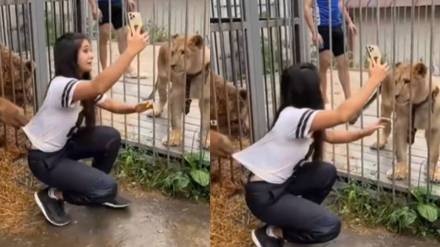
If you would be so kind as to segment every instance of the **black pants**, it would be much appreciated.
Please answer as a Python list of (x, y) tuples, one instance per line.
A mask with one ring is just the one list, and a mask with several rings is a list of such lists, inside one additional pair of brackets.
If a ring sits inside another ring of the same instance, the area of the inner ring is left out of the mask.
[(323, 162), (318, 161), (305, 164), (297, 169), (289, 180), (282, 184), (273, 184), (262, 181), (249, 182), (246, 186), (246, 201), (249, 208), (254, 215), (267, 224), (276, 226), (282, 229), (284, 238), (290, 242), (309, 244), (326, 242), (335, 238), (339, 235), (341, 226), (339, 218), (323, 206), (320, 205), (330, 191), (336, 179), (336, 170), (333, 165)]
[[(47, 153), (37, 150), (30, 150), (28, 157), (28, 163), (33, 174), (42, 182), (63, 192), (63, 196), (66, 201), (73, 204), (82, 205), (99, 204), (112, 199), (117, 195), (117, 184), (114, 178), (108, 174), (111, 170), (114, 162), (117, 156), (121, 141), (120, 135), (118, 131), (109, 127), (96, 127), (89, 131), (81, 130), (70, 139), (62, 150), (52, 153)], [(93, 163), (91, 167), (77, 160), (86, 158), (93, 158)]]
[(108, 2), (104, 2), (106, 3), (98, 3), (98, 7), (101, 11), (102, 15), (102, 18), (99, 24), (100, 26), (104, 24), (111, 23), (113, 26), (115, 30), (117, 30), (123, 26), (123, 12), (122, 5), (116, 4), (110, 6), (110, 8), (111, 14), (109, 11), (109, 7)]
[[(345, 46), (344, 37), (344, 33), (342, 27), (333, 27), (332, 30), (332, 51), (334, 56), (337, 57), (345, 53), (344, 50), (344, 44)], [(322, 52), (326, 50), (330, 50), (330, 27), (319, 26), (318, 28), (318, 32), (319, 32), (323, 40), (323, 47), (320, 47), (320, 52)]]

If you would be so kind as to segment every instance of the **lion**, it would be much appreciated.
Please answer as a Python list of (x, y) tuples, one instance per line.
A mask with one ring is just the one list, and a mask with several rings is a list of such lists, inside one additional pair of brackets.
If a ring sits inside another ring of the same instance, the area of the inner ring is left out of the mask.
[(223, 158), (229, 158), (235, 150), (234, 146), (232, 142), (227, 136), (220, 133), (214, 130), (210, 130), (209, 132), (211, 144), (210, 147), (210, 152), (211, 156)]
[(13, 52), (6, 47), (0, 44), (0, 84), (0, 95), (12, 101), (16, 104), (21, 106), (33, 104), (33, 90), (32, 80), (35, 68), (34, 62), (31, 60), (27, 60), (21, 57), (17, 54)]
[[(424, 129), (427, 144), (430, 148), (431, 152), (428, 158), (431, 165), (430, 169), (431, 181), (436, 183), (440, 182), (440, 169), (436, 169), (439, 156), (440, 140), (440, 102), (437, 97), (440, 90), (437, 86), (433, 85), (432, 90), (429, 92), (429, 80), (427, 80), (427, 67), (422, 63), (418, 63), (412, 66), (408, 64), (397, 64), (393, 75), (391, 71), (382, 84), (381, 89), (381, 117), (390, 118), (393, 112), (393, 105), (395, 105), (395, 127), (400, 133), (394, 136), (396, 145), (395, 151), (396, 159), (396, 165), (394, 175), (392, 170), (387, 171), (387, 177), (390, 179), (402, 180), (407, 178), (409, 170), (409, 166), (407, 158), (407, 153), (408, 143), (413, 144), (416, 129)], [(383, 130), (379, 142), (372, 145), (373, 149), (384, 149), (392, 129), (389, 123)], [(429, 101), (430, 95), (432, 98), (432, 116), (431, 129), (429, 129), (428, 120), (430, 106)], [(412, 109), (412, 129), (409, 135), (409, 130), (410, 104)], [(430, 143), (428, 143), (429, 137), (430, 135)]]
[(171, 117), (171, 133), (169, 137), (162, 141), (165, 146), (177, 146), (181, 145), (182, 139), (182, 123), (183, 113), (188, 114), (191, 99), (198, 99), (202, 118), (202, 124), (201, 129), (204, 147), (209, 149), (209, 137), (208, 132), (209, 128), (210, 94), (209, 86), (210, 68), (210, 50), (205, 44), (203, 37), (199, 35), (194, 35), (189, 37), (177, 35), (172, 37), (171, 46), (167, 44), (160, 47), (158, 58), (158, 75), (157, 80), (150, 95), (147, 99), (152, 99), (157, 89), (159, 93), (159, 104), (153, 104), (153, 109), (147, 111), (147, 116), (160, 116), (167, 101), (167, 90), (170, 78), (171, 85), (169, 92), (169, 110)]
[(232, 82), (227, 81), (219, 75), (213, 74), (211, 84), (211, 108), (210, 115), (212, 128), (232, 137), (246, 137), (250, 134), (249, 114), (247, 96), (248, 98), (247, 90), (243, 88), (238, 88), (233, 85)]
[(11, 126), (15, 128), (20, 128), (27, 124), (28, 120), (24, 114), (24, 110), (5, 98), (0, 97), (0, 121), (9, 126)]

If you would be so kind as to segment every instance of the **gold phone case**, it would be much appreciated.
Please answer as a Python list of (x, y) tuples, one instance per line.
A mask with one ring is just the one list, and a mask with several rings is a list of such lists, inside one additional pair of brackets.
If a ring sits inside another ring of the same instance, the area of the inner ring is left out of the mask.
[(380, 62), (381, 60), (381, 53), (379, 47), (378, 47), (375, 45), (367, 45), (366, 48), (368, 57), (371, 63), (374, 59), (376, 62)]
[(128, 20), (129, 26), (132, 32), (133, 31), (137, 29), (135, 28), (143, 28), (143, 23), (142, 19), (141, 14), (140, 12), (128, 12)]

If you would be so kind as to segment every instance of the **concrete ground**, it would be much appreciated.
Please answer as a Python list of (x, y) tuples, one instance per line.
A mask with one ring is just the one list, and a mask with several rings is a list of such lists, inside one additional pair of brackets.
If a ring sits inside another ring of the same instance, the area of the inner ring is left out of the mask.
[(168, 198), (157, 193), (147, 192), (140, 192), (140, 195), (124, 194), (132, 200), (132, 204), (128, 210), (117, 210), (100, 207), (81, 207), (68, 205), (67, 210), (74, 220), (72, 224), (61, 228), (51, 226), (44, 221), (39, 232), (30, 236), (0, 236), (0, 247), (49, 247), (53, 246), (78, 247), (138, 247), (153, 246), (157, 247), (180, 246), (192, 246), (196, 247), (209, 246), (209, 235), (210, 231), (209, 216), (209, 203), (198, 203)]
[(324, 247), (436, 247), (440, 246), (439, 242), (432, 240), (424, 240), (406, 236), (394, 234), (388, 232), (384, 229), (366, 229), (360, 230), (345, 226), (342, 231), (339, 237), (335, 240), (325, 244), (308, 245), (304, 245), (288, 244), (284, 246), (288, 247), (292, 247), (305, 246), (316, 247), (320, 246)]

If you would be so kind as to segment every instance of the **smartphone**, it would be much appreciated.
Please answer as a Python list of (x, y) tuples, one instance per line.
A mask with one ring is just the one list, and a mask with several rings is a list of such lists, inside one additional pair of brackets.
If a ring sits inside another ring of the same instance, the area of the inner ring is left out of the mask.
[(377, 61), (375, 62), (380, 62), (381, 60), (381, 54), (380, 50), (377, 46), (373, 45), (367, 45), (366, 48), (367, 54), (369, 58), (370, 62)]
[(131, 31), (132, 32), (137, 29), (142, 29), (143, 31), (143, 23), (142, 19), (141, 14), (140, 12), (129, 12), (127, 13), (128, 17), (128, 25)]

